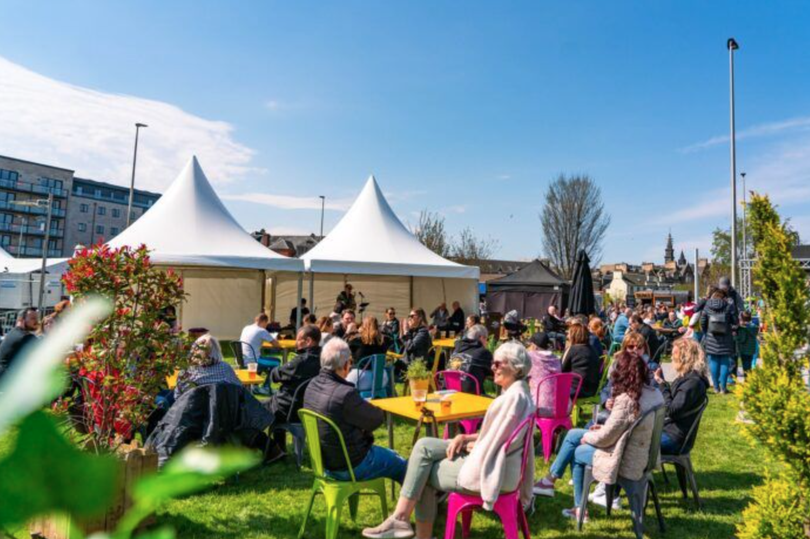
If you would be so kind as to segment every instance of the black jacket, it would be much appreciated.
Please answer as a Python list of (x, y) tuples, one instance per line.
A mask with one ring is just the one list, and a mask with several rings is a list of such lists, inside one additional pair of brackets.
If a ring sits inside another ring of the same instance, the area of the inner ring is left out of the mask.
[(385, 354), (389, 349), (391, 347), (392, 341), (387, 335), (384, 335), (381, 344), (364, 344), (359, 336), (349, 342), (350, 348), (355, 365), (362, 359), (369, 356), (381, 354)]
[(566, 332), (566, 327), (565, 322), (555, 317), (553, 317), (547, 313), (541, 319), (543, 326), (544, 331), (547, 333), (549, 332), (564, 333)]
[[(712, 298), (707, 301), (703, 310), (701, 311), (700, 318), (701, 329), (703, 333), (702, 345), (706, 354), (721, 356), (735, 356), (736, 352), (735, 343), (732, 331), (736, 324), (735, 314), (737, 309), (730, 303), (723, 299), (716, 298)], [(718, 334), (710, 332), (710, 318), (714, 316), (725, 320), (725, 334)]]
[[(581, 398), (594, 396), (597, 392), (599, 388), (600, 379), (599, 364), (599, 358), (594, 349), (589, 344), (578, 344), (570, 347), (565, 356), (562, 365), (562, 372), (572, 372), (582, 376), (582, 384), (579, 395)], [(576, 390), (575, 384), (571, 389), (572, 395)]]
[(660, 347), (661, 343), (657, 333), (649, 324), (643, 323), (640, 328), (639, 333), (644, 337), (649, 349), (649, 355), (651, 359), (655, 359), (657, 363), (661, 359), (657, 357), (657, 353)]
[(404, 348), (404, 353), (408, 362), (417, 358), (423, 358), (428, 365), (432, 359), (427, 357), (432, 344), (432, 340), (428, 328), (424, 326), (416, 328), (412, 328), (403, 336)]
[[(463, 362), (463, 370), (476, 378), (479, 383), (480, 393), (484, 394), (484, 380), (492, 374), (492, 367), (493, 355), (480, 341), (469, 339), (465, 337), (457, 342), (456, 346), (450, 358), (460, 357)], [(475, 393), (474, 384), (469, 380), (465, 379), (462, 385), (463, 391), (469, 393)]]
[(454, 310), (447, 322), (446, 327), (445, 325), (446, 330), (457, 332), (457, 333), (463, 331), (465, 323), (465, 313), (461, 308), (457, 308), (459, 309)]
[(17, 358), (28, 344), (37, 340), (34, 334), (15, 326), (6, 336), (0, 345), (0, 379), (4, 375), (7, 370)]
[(282, 384), (278, 390), (264, 405), (275, 417), (277, 422), (286, 422), (290, 413), (292, 420), (297, 421), (297, 412), (300, 408), (303, 397), (303, 391), (299, 393), (297, 402), (293, 402), (295, 392), (300, 385), (315, 377), (320, 370), (320, 347), (313, 347), (303, 351), (290, 361), (274, 369), (270, 375), (271, 382)]
[[(664, 431), (676, 444), (682, 444), (685, 438), (697, 417), (696, 411), (705, 400), (709, 385), (709, 381), (705, 377), (694, 371), (690, 372), (671, 383), (665, 383), (660, 386), (665, 402), (667, 410), (664, 426)], [(687, 447), (685, 451), (689, 451), (692, 447)]]
[[(373, 431), (384, 423), (384, 413), (378, 408), (364, 400), (354, 385), (348, 382), (330, 370), (323, 370), (308, 385), (304, 398), (304, 408), (326, 416), (338, 426), (344, 438), (352, 468), (360, 464), (368, 453), (374, 441)], [(331, 471), (346, 471), (347, 467), (338, 436), (331, 427), (319, 421), (319, 433), (324, 466)]]
[(198, 442), (202, 445), (218, 445), (235, 440), (249, 447), (255, 438), (272, 424), (272, 416), (244, 387), (231, 384), (212, 384), (197, 387), (183, 393), (171, 407), (148, 438), (145, 445), (154, 449), (158, 454), (160, 467), (174, 454), (192, 442)]

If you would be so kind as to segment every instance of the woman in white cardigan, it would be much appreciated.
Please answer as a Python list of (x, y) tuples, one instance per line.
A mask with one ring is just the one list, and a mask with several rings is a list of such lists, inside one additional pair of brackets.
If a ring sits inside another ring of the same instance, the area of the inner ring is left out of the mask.
[(496, 349), (492, 366), (495, 383), (502, 388), (502, 394), (490, 404), (479, 434), (459, 435), (451, 440), (423, 438), (417, 442), (409, 459), (407, 472), (394, 513), (380, 525), (363, 531), (363, 536), (372, 539), (406, 539), (415, 535), (410, 523), (410, 515), (416, 511), (416, 539), (431, 539), (437, 508), (436, 491), (476, 493), (484, 500), (484, 509), (491, 510), (501, 492), (511, 492), (520, 487), (523, 504), (530, 502), (535, 459), (530, 458), (524, 476), (520, 477), (523, 442), (519, 439), (514, 442), (504, 459), (503, 445), (523, 420), (533, 414), (535, 409), (527, 381), (531, 361), (524, 346), (517, 342), (509, 342)]

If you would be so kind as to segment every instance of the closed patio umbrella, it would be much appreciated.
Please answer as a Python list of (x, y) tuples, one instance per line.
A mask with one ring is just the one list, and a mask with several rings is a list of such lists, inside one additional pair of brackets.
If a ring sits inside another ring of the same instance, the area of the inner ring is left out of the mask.
[(582, 314), (587, 316), (595, 313), (595, 301), (591, 271), (587, 254), (583, 250), (579, 252), (576, 265), (570, 294), (568, 307), (572, 315)]

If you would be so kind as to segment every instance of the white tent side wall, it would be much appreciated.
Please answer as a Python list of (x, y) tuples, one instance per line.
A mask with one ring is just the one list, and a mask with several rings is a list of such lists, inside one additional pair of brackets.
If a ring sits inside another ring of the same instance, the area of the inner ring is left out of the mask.
[(478, 313), (478, 279), (419, 277), (414, 277), (414, 306), (424, 308), (428, 315), (442, 302), (446, 303), (450, 311), (452, 301), (458, 301), (466, 315)]
[(256, 270), (241, 270), (194, 268), (175, 269), (183, 278), (185, 291), (188, 295), (186, 302), (181, 306), (179, 314), (182, 328), (186, 330), (195, 327), (206, 327), (217, 339), (238, 340), (243, 327), (251, 323), (262, 307), (262, 289), (264, 285), (264, 272)]

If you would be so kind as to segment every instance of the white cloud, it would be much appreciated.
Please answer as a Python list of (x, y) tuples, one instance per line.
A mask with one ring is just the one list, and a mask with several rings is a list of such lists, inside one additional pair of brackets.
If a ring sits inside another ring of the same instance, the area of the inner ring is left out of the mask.
[[(810, 129), (810, 117), (798, 117), (780, 121), (761, 124), (736, 132), (736, 139), (739, 140), (750, 138), (775, 135), (792, 130), (805, 130)], [(723, 135), (714, 137), (699, 143), (693, 144), (681, 149), (682, 153), (689, 153), (706, 149), (722, 144), (727, 144), (730, 140), (730, 135)]]
[(443, 208), (445, 212), (460, 214), (466, 213), (467, 207), (463, 205), (452, 205), (454, 206), (450, 206)]
[(272, 226), (265, 229), (268, 233), (275, 236), (302, 235), (310, 235), (314, 231), (298, 227), (282, 226)]
[(278, 111), (281, 107), (281, 103), (277, 100), (274, 99), (266, 101), (264, 105), (266, 109), (273, 112)]
[(225, 122), (201, 118), (168, 103), (131, 96), (102, 92), (69, 84), (40, 75), (0, 57), (0, 126), (0, 148), (7, 155), (76, 170), (76, 175), (128, 186), (131, 169), (135, 122), (147, 123), (149, 128), (141, 130), (137, 169), (137, 187), (160, 191), (164, 190), (192, 155), (197, 155), (212, 182), (222, 184), (264, 172), (252, 167), (250, 163), (255, 152), (233, 138), (233, 126)]
[[(321, 199), (317, 196), (308, 197), (300, 196), (276, 195), (261, 193), (244, 193), (242, 194), (230, 194), (222, 195), (221, 198), (227, 200), (249, 202), (287, 210), (296, 210), (307, 209), (305, 210), (321, 209)], [(325, 203), (325, 208), (330, 210), (345, 211), (350, 207), (354, 199), (331, 199), (327, 197)]]
[(705, 194), (696, 201), (693, 201), (691, 196), (682, 197), (678, 202), (679, 206), (682, 208), (671, 212), (664, 212), (652, 220), (653, 224), (666, 225), (675, 224), (722, 216), (727, 213), (730, 214), (730, 189), (718, 189)]
[(504, 181), (511, 179), (512, 176), (508, 174), (501, 174), (497, 176), (496, 179)]

